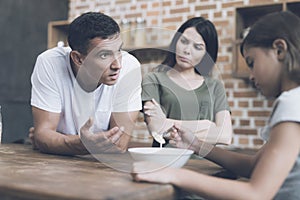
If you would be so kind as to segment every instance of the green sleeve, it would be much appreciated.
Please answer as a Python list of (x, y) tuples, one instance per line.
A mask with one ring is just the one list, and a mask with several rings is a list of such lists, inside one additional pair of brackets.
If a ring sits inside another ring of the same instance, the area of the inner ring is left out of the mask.
[(149, 72), (151, 73), (146, 74), (143, 79), (142, 84), (142, 102), (148, 101), (154, 98), (159, 104), (160, 102), (159, 86), (159, 82), (155, 73)]
[(214, 108), (214, 116), (219, 112), (225, 110), (226, 110), (230, 111), (230, 107), (229, 107), (226, 95), (225, 89), (221, 81), (217, 80), (216, 81), (216, 85), (214, 89), (214, 95), (215, 99)]

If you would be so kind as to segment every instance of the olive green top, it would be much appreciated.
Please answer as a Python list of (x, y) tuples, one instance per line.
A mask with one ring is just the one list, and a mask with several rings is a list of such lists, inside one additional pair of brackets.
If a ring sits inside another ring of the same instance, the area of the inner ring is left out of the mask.
[(215, 116), (217, 112), (225, 110), (230, 110), (228, 104), (225, 91), (223, 84), (219, 80), (209, 77), (205, 77), (203, 84), (199, 87), (193, 90), (189, 90), (185, 89), (177, 84), (173, 81), (167, 76), (166, 72), (151, 72), (144, 76), (142, 87), (142, 101), (144, 102), (152, 99), (153, 98), (161, 105), (167, 117), (168, 118), (178, 120), (200, 120), (207, 119), (215, 122)]

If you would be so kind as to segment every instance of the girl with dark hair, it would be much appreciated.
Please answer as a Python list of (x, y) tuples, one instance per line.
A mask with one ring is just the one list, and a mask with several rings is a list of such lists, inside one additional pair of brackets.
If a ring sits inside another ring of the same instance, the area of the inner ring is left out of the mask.
[[(230, 144), (232, 135), (231, 118), (225, 92), (224, 86), (219, 80), (211, 78), (209, 75), (217, 59), (218, 47), (218, 38), (216, 30), (212, 22), (202, 17), (194, 17), (182, 24), (172, 39), (166, 58), (154, 71), (146, 75), (143, 80), (142, 100), (144, 104), (145, 119), (150, 133), (155, 132), (168, 138), (164, 134), (175, 123), (181, 123), (182, 127), (189, 127), (197, 136), (201, 140), (214, 144), (220, 143), (225, 144)], [(154, 141), (153, 146), (159, 146), (158, 142)]]

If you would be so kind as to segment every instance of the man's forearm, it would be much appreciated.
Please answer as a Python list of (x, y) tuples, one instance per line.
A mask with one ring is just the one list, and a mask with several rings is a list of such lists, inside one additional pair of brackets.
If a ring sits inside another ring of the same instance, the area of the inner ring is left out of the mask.
[(79, 155), (88, 154), (88, 152), (78, 135), (67, 135), (63, 134), (53, 131), (50, 132), (52, 133), (46, 132), (48, 133), (39, 133), (35, 134), (35, 137), (36, 143), (38, 147), (41, 152), (46, 153), (64, 155)]

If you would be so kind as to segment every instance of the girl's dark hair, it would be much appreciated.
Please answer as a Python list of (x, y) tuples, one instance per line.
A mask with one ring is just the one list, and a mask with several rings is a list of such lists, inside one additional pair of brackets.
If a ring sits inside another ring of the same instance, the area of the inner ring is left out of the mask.
[(78, 17), (69, 25), (68, 40), (69, 46), (73, 49), (71, 50), (76, 50), (83, 54), (87, 54), (88, 47), (91, 39), (98, 37), (102, 39), (106, 39), (118, 33), (120, 33), (120, 29), (118, 25), (115, 20), (108, 16), (102, 13), (98, 12), (87, 12)]
[(206, 45), (206, 52), (203, 58), (198, 65), (200, 66), (195, 66), (201, 75), (207, 75), (211, 70), (215, 63), (217, 59), (218, 49), (218, 37), (216, 29), (212, 22), (202, 17), (195, 17), (188, 20), (179, 27), (172, 40), (167, 53), (165, 60), (158, 67), (158, 71), (167, 70), (165, 69), (171, 67), (173, 68), (176, 63), (176, 45), (179, 39), (182, 34), (186, 29), (191, 27), (195, 27), (196, 31), (201, 35)]
[(294, 82), (300, 83), (300, 18), (296, 15), (288, 11), (282, 11), (280, 12), (276, 12), (266, 15), (259, 20), (251, 27), (249, 32), (243, 41), (240, 47), (240, 52), (244, 57), (244, 49), (252, 47), (259, 47), (263, 48), (268, 49), (272, 48), (273, 42), (277, 39), (282, 39), (286, 41), (287, 45), (287, 53), (286, 57), (284, 61), (286, 65), (289, 76)]

